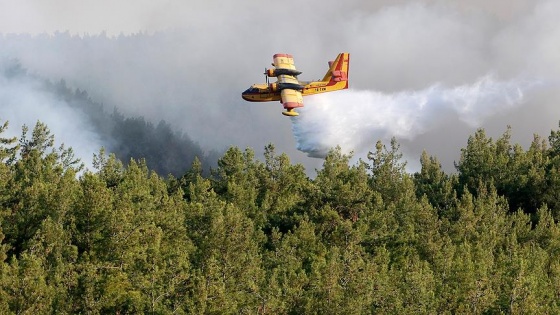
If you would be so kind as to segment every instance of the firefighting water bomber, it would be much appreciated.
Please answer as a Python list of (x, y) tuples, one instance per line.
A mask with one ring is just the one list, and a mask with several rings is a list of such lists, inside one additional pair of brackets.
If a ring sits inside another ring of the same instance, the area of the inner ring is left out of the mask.
[[(297, 77), (303, 72), (296, 70), (292, 55), (279, 53), (273, 56), (273, 68), (265, 70), (266, 83), (253, 85), (242, 93), (242, 98), (247, 101), (257, 102), (280, 101), (286, 110), (281, 113), (287, 116), (296, 116), (300, 115), (295, 111), (296, 108), (303, 107), (303, 96), (329, 92), (340, 90), (348, 88), (349, 53), (340, 53), (335, 60), (329, 62), (329, 69), (321, 81), (299, 81)], [(276, 77), (277, 81), (273, 83), (269, 83), (269, 77)]]

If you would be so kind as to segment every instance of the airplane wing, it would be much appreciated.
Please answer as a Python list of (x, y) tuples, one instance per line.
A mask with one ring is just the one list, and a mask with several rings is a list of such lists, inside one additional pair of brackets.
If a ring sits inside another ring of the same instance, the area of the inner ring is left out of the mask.
[(286, 111), (281, 113), (287, 116), (296, 116), (299, 114), (293, 110), (294, 108), (303, 107), (303, 97), (300, 91), (291, 89), (283, 89), (281, 92), (281, 101)]
[(275, 54), (273, 57), (273, 66), (277, 68), (283, 69), (287, 69), (296, 70), (293, 59), (293, 56), (289, 54)]
[(281, 101), (286, 111), (282, 114), (289, 116), (296, 116), (299, 114), (293, 110), (294, 108), (303, 107), (303, 97), (301, 93), (302, 87), (295, 75), (299, 73), (296, 68), (293, 61), (293, 56), (289, 54), (275, 54), (273, 57), (273, 66), (281, 73), (277, 77), (277, 85), (281, 91)]

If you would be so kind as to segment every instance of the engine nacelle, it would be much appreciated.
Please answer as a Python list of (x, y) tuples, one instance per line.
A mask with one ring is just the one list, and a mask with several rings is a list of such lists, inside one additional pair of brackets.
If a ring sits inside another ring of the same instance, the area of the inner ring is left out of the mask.
[(269, 77), (276, 77), (280, 75), (286, 75), (297, 76), (301, 74), (302, 72), (292, 69), (282, 68), (278, 68), (276, 69), (266, 69), (266, 70), (265, 74)]
[(266, 70), (265, 74), (269, 77), (276, 77), (275, 73), (275, 69), (266, 69)]
[(293, 83), (270, 83), (269, 86), (269, 90), (272, 92), (276, 92), (281, 91), (285, 89), (290, 89), (294, 90), (301, 91), (304, 89), (304, 86), (299, 84)]

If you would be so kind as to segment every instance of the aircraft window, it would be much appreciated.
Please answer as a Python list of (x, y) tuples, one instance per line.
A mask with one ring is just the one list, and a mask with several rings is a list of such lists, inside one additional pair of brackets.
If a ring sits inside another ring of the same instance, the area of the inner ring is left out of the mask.
[(248, 88), (244, 93), (258, 93), (259, 91), (259, 89), (252, 86)]

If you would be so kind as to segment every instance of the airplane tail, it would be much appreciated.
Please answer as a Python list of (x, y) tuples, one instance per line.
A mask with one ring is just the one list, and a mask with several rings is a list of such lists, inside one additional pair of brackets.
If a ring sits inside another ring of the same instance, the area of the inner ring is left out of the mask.
[(340, 53), (334, 61), (329, 61), (329, 69), (322, 80), (323, 82), (327, 82), (331, 85), (335, 86), (339, 89), (344, 89), (348, 88), (348, 82), (349, 60), (349, 53)]

